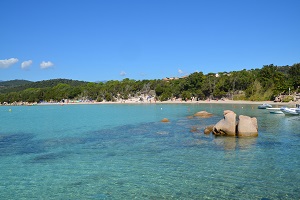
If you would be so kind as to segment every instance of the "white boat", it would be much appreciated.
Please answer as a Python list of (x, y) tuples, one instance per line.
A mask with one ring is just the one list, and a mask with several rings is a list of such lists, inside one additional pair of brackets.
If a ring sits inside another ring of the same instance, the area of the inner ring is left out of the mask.
[(281, 108), (265, 108), (272, 114), (284, 114), (281, 110)]
[(283, 107), (279, 109), (286, 115), (299, 115), (299, 112), (296, 111), (298, 111), (297, 108), (291, 108)]
[(264, 104), (258, 106), (258, 109), (261, 109), (272, 108), (272, 105), (264, 103)]

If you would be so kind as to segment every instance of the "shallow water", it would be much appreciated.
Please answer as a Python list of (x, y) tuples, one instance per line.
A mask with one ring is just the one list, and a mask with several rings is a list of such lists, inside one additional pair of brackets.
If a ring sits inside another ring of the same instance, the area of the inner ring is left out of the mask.
[[(259, 110), (253, 105), (167, 104), (141, 104), (137, 105), (74, 105), (58, 106), (0, 107), (0, 167), (1, 171), (0, 182), (0, 199), (164, 199), (300, 199), (300, 133), (299, 116), (287, 117), (283, 115), (270, 114), (265, 110)], [(205, 126), (217, 123), (221, 118), (224, 109), (229, 109), (241, 114), (257, 117), (259, 128), (259, 136), (255, 138), (237, 138), (217, 137), (202, 134)], [(205, 119), (194, 118), (190, 119), (186, 118), (201, 110), (205, 110), (214, 114), (213, 118)], [(162, 118), (168, 118), (171, 123), (160, 123)]]

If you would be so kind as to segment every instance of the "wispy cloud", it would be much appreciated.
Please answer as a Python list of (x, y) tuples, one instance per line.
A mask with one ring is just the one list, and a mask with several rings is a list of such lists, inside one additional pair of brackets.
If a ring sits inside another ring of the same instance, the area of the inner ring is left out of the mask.
[(0, 70), (2, 68), (3, 69), (7, 68), (14, 64), (18, 62), (18, 59), (16, 58), (9, 58), (11, 59), (0, 60)]
[(126, 72), (122, 71), (120, 72), (120, 76), (126, 76)]
[(54, 64), (50, 61), (46, 62), (44, 61), (40, 64), (40, 68), (43, 69), (47, 69), (53, 66)]
[(21, 69), (26, 70), (31, 66), (33, 62), (31, 61), (33, 60), (30, 60), (22, 62), (21, 67)]
[(178, 69), (178, 73), (181, 74), (185, 73), (180, 69)]

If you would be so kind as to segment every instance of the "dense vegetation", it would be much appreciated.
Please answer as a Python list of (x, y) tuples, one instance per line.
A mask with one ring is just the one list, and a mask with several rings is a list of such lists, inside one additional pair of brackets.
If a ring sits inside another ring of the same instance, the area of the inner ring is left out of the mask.
[(5, 88), (11, 88), (20, 86), (25, 85), (33, 82), (25, 80), (11, 80), (9, 81), (0, 81), (0, 91)]
[(184, 78), (163, 80), (134, 80), (126, 78), (121, 81), (113, 80), (99, 83), (78, 81), (63, 79), (58, 79), (35, 82), (17, 80), (8, 82), (0, 82), (0, 102), (21, 102), (61, 101), (63, 99), (109, 101), (114, 101), (118, 99), (127, 99), (131, 97), (138, 97), (155, 96), (157, 100), (163, 101), (173, 98), (181, 98), (184, 100), (188, 100), (194, 97), (198, 100), (204, 100), (208, 98), (216, 99), (225, 98), (244, 100), (273, 100), (278, 94), (289, 94), (289, 88), (291, 92), (299, 92), (300, 80), (300, 63), (289, 66), (281, 66), (267, 65), (260, 69), (245, 70), (229, 72), (211, 73), (205, 75), (201, 72), (195, 72)]
[(65, 79), (54, 79), (50, 80), (46, 80), (34, 82), (29, 81), (25, 80), (16, 80), (6, 81), (0, 82), (0, 93), (6, 93), (15, 92), (19, 92), (29, 88), (48, 88), (53, 87), (59, 84), (60, 83), (67, 84), (71, 86), (77, 86), (85, 84), (87, 82), (73, 80)]

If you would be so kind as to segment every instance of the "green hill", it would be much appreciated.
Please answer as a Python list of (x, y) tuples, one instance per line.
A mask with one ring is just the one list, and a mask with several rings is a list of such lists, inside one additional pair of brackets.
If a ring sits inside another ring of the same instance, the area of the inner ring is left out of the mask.
[(291, 66), (285, 66), (265, 65), (260, 69), (255, 69), (238, 71), (203, 74), (203, 72), (195, 72), (187, 76), (179, 78), (169, 78), (157, 80), (132, 80), (127, 78), (120, 81), (110, 81), (97, 83), (66, 79), (56, 79), (33, 82), (22, 80), (5, 81), (0, 83), (0, 102), (22, 102), (58, 101), (65, 99), (78, 99), (104, 101), (114, 101), (139, 96), (155, 96), (156, 100), (165, 101), (171, 99), (180, 99), (188, 101), (192, 99), (202, 100), (227, 98), (237, 100), (246, 100), (257, 101), (274, 100), (277, 95), (288, 95), (300, 92), (300, 62)]
[(8, 81), (0, 81), (0, 86), (1, 88), (16, 87), (27, 84), (32, 83), (31, 81), (25, 80), (10, 80)]
[(67, 84), (71, 86), (79, 86), (87, 83), (87, 82), (75, 80), (67, 79), (52, 79), (50, 80), (46, 80), (34, 82), (25, 80), (15, 80), (0, 82), (0, 93), (18, 92), (29, 88), (50, 88), (55, 86), (61, 83)]

